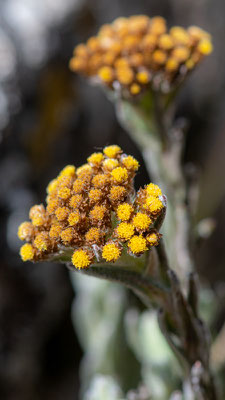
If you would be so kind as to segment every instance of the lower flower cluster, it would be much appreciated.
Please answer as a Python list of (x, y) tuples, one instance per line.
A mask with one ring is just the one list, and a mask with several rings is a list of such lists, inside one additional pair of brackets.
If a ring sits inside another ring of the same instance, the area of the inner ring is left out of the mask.
[(87, 159), (87, 163), (77, 169), (71, 165), (66, 166), (55, 179), (50, 182), (47, 189), (46, 209), (42, 204), (31, 207), (29, 215), (30, 221), (24, 222), (19, 226), (18, 233), (19, 238), (28, 242), (20, 248), (20, 254), (23, 261), (39, 261), (51, 259), (55, 256), (70, 250), (72, 254), (71, 261), (77, 269), (87, 268), (92, 264), (98, 262), (116, 262), (124, 251), (133, 256), (139, 256), (152, 247), (158, 244), (161, 236), (155, 228), (155, 223), (165, 209), (165, 197), (158, 186), (151, 183), (135, 193), (133, 182), (135, 174), (139, 167), (139, 163), (134, 157), (124, 154), (119, 146), (113, 145), (104, 148), (103, 152), (94, 153)]

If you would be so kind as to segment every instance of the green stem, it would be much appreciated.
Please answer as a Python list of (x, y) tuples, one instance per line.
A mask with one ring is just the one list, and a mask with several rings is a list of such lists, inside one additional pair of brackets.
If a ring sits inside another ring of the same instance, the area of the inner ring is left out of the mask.
[[(171, 138), (167, 128), (171, 128), (171, 115), (167, 121), (162, 99), (157, 95), (151, 93), (146, 108), (144, 102), (135, 105), (121, 100), (117, 101), (117, 116), (123, 127), (127, 130), (142, 152), (150, 176), (162, 189), (167, 196), (168, 201), (167, 208), (167, 217), (164, 224), (165, 238), (169, 261), (162, 241), (157, 249), (159, 261), (159, 275), (163, 282), (170, 287), (169, 294), (163, 308), (158, 302), (159, 312), (159, 322), (164, 335), (180, 361), (184, 372), (186, 389), (192, 387), (193, 394), (192, 400), (216, 400), (214, 385), (209, 368), (209, 347), (206, 329), (198, 317), (197, 310), (197, 293), (193, 276), (193, 262), (190, 254), (189, 239), (190, 232), (189, 215), (186, 203), (186, 185), (181, 166), (181, 159), (184, 139), (181, 131), (174, 131)], [(201, 368), (197, 370), (198, 378), (192, 373), (199, 364)], [(169, 268), (169, 264), (173, 267), (173, 271)], [(179, 278), (180, 284), (176, 276), (176, 272)], [(176, 336), (176, 343), (173, 341)]]

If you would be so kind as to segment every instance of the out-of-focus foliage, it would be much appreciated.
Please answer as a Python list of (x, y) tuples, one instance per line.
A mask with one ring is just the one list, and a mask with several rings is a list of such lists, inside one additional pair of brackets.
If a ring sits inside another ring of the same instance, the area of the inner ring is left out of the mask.
[(85, 356), (81, 365), (81, 373), (83, 385), (82, 392), (89, 386), (91, 380), (96, 373), (112, 375), (116, 377), (121, 387), (125, 390), (136, 387), (140, 379), (140, 365), (132, 353), (127, 344), (125, 333), (124, 320), (124, 312), (127, 307), (127, 297), (124, 288), (96, 278), (91, 278), (71, 272), (71, 278), (77, 294), (76, 300), (74, 301), (73, 312), (75, 328), (78, 334), (80, 341), (85, 352)]

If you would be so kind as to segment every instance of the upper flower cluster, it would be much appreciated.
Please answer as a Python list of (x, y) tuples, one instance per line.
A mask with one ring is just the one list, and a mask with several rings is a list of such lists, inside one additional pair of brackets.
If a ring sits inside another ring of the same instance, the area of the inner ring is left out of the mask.
[(106, 24), (101, 27), (97, 35), (89, 39), (86, 44), (80, 44), (74, 48), (74, 55), (70, 62), (70, 67), (73, 71), (81, 73), (89, 77), (96, 77), (99, 82), (114, 90), (121, 90), (123, 97), (135, 96), (151, 85), (153, 88), (168, 91), (171, 86), (184, 78), (186, 74), (196, 66), (201, 60), (205, 56), (211, 53), (212, 49), (212, 45), (210, 35), (198, 27), (192, 26), (187, 29), (177, 26), (175, 26), (168, 30), (165, 19), (161, 17), (150, 18), (144, 15), (140, 15), (127, 18), (118, 18), (111, 24)]
[(23, 261), (31, 260), (35, 261), (47, 259), (57, 254), (61, 254), (68, 249), (73, 250), (71, 261), (76, 268), (88, 268), (92, 263), (102, 261), (113, 262), (120, 258), (123, 248), (130, 254), (138, 256), (153, 246), (157, 245), (161, 236), (154, 227), (154, 223), (165, 207), (165, 200), (159, 187), (151, 183), (135, 195), (133, 184), (133, 179), (139, 166), (138, 162), (134, 157), (124, 154), (119, 146), (113, 145), (104, 148), (103, 152), (94, 153), (86, 160), (89, 162), (76, 170), (74, 166), (70, 165), (64, 168), (60, 173), (57, 178), (50, 182), (47, 189), (46, 209), (42, 204), (33, 206), (30, 210), (29, 215), (31, 222), (24, 222), (19, 226), (18, 233), (19, 238), (28, 242), (21, 247), (20, 253)]

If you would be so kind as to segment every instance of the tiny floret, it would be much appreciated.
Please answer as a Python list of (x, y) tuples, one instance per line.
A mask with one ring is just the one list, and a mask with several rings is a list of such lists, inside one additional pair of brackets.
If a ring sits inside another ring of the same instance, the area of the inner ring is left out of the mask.
[(113, 79), (113, 69), (108, 66), (107, 66), (100, 68), (98, 72), (98, 75), (101, 80), (106, 83), (111, 83)]
[(85, 164), (83, 165), (77, 169), (76, 173), (78, 177), (82, 175), (84, 173), (90, 173), (92, 172), (92, 168), (89, 164)]
[(47, 251), (49, 247), (50, 243), (49, 237), (47, 233), (45, 232), (41, 232), (41, 233), (37, 235), (34, 241), (34, 244), (36, 248), (40, 251)]
[(89, 192), (89, 196), (90, 202), (95, 203), (99, 202), (102, 198), (103, 194), (101, 190), (99, 189), (91, 189)]
[(162, 195), (162, 192), (158, 185), (156, 185), (152, 183), (151, 183), (146, 186), (146, 191), (149, 196), (152, 196), (157, 197)]
[(107, 211), (105, 206), (101, 205), (99, 206), (95, 206), (90, 212), (90, 218), (94, 221), (102, 221), (104, 219), (106, 212)]
[(119, 154), (121, 153), (121, 148), (119, 146), (115, 145), (113, 145), (105, 147), (103, 151), (106, 156), (110, 158), (114, 158)]
[(33, 246), (30, 244), (27, 243), (23, 245), (20, 250), (20, 255), (23, 261), (30, 261), (34, 259), (35, 252)]
[(56, 218), (59, 220), (57, 221), (62, 221), (66, 219), (67, 218), (69, 213), (69, 209), (66, 207), (58, 207), (55, 212)]
[(139, 235), (134, 235), (130, 240), (128, 243), (128, 246), (132, 253), (136, 255), (140, 255), (141, 254), (147, 250), (147, 242), (145, 238), (143, 236)]
[(69, 204), (71, 208), (75, 208), (79, 207), (79, 206), (82, 202), (83, 198), (81, 194), (75, 194), (77, 195), (73, 195), (70, 199), (70, 203)]
[(105, 159), (103, 163), (103, 166), (105, 169), (110, 171), (119, 166), (119, 163), (117, 159)]
[(149, 245), (152, 246), (157, 246), (159, 242), (160, 237), (159, 236), (156, 232), (151, 232), (150, 234), (146, 236), (146, 239)]
[(82, 250), (77, 250), (73, 253), (72, 258), (72, 263), (76, 268), (80, 269), (84, 269), (90, 266), (92, 260), (91, 259), (89, 255), (86, 251)]
[(123, 183), (128, 179), (128, 175), (127, 170), (126, 168), (118, 167), (114, 169), (111, 173), (112, 178), (114, 182), (119, 183)]
[(114, 243), (108, 243), (103, 247), (102, 256), (107, 262), (114, 262), (120, 257), (121, 253), (121, 251), (119, 247)]
[(89, 156), (87, 160), (88, 162), (89, 163), (95, 165), (100, 165), (103, 159), (104, 158), (102, 153), (93, 153), (90, 157)]
[(89, 243), (94, 244), (98, 244), (101, 240), (102, 235), (100, 229), (93, 227), (94, 228), (90, 228), (87, 232), (85, 236), (86, 241)]
[(18, 236), (20, 240), (27, 240), (27, 241), (31, 240), (34, 234), (34, 228), (32, 223), (28, 222), (24, 222), (19, 226), (18, 231)]
[(136, 77), (138, 82), (144, 85), (145, 84), (149, 83), (150, 79), (150, 74), (146, 71), (141, 71), (137, 73)]
[(111, 202), (116, 204), (121, 201), (125, 198), (127, 193), (126, 194), (126, 189), (122, 186), (113, 186), (110, 191), (109, 198)]
[(62, 171), (60, 172), (59, 176), (61, 177), (65, 176), (72, 177), (75, 175), (75, 166), (71, 165), (66, 165), (68, 166), (64, 167)]
[(66, 244), (71, 242), (73, 239), (73, 229), (71, 228), (67, 228), (61, 232), (61, 237), (62, 241)]
[(102, 174), (98, 174), (94, 176), (92, 180), (92, 183), (95, 188), (97, 188), (101, 189), (105, 187), (109, 184), (109, 179), (108, 175)]
[(131, 156), (127, 156), (123, 158), (122, 162), (125, 167), (129, 170), (137, 171), (139, 167), (139, 163), (138, 162), (134, 157)]
[(151, 218), (148, 215), (141, 212), (138, 212), (134, 217), (132, 221), (132, 222), (134, 226), (137, 230), (144, 231), (148, 229), (152, 222)]
[(153, 196), (148, 196), (146, 200), (145, 208), (149, 210), (152, 213), (158, 213), (163, 208), (163, 204), (160, 199), (157, 198)]
[(58, 180), (57, 179), (53, 179), (48, 185), (46, 190), (48, 194), (50, 194), (56, 190), (58, 184)]
[(119, 224), (117, 228), (117, 234), (118, 238), (125, 240), (129, 240), (134, 234), (134, 226), (132, 224), (124, 222), (123, 222)]
[(82, 194), (80, 193), (84, 192), (86, 185), (86, 181), (85, 181), (80, 178), (76, 180), (75, 181), (73, 185), (73, 190), (75, 194)]
[(73, 226), (79, 223), (80, 219), (80, 215), (79, 211), (75, 210), (75, 211), (70, 213), (68, 219), (69, 225), (72, 226)]
[(124, 221), (128, 221), (130, 218), (133, 211), (133, 207), (128, 203), (124, 203), (124, 204), (119, 205), (117, 209), (117, 216), (119, 220)]
[(69, 188), (65, 187), (61, 188), (58, 191), (58, 195), (60, 198), (65, 200), (69, 198), (71, 194), (71, 192)]
[(212, 51), (213, 49), (212, 44), (210, 40), (210, 39), (205, 38), (207, 39), (202, 39), (198, 45), (198, 49), (201, 54), (204, 55), (209, 55)]
[(61, 226), (57, 224), (53, 224), (50, 229), (49, 233), (49, 237), (53, 239), (59, 239), (60, 235), (60, 234), (62, 230)]

